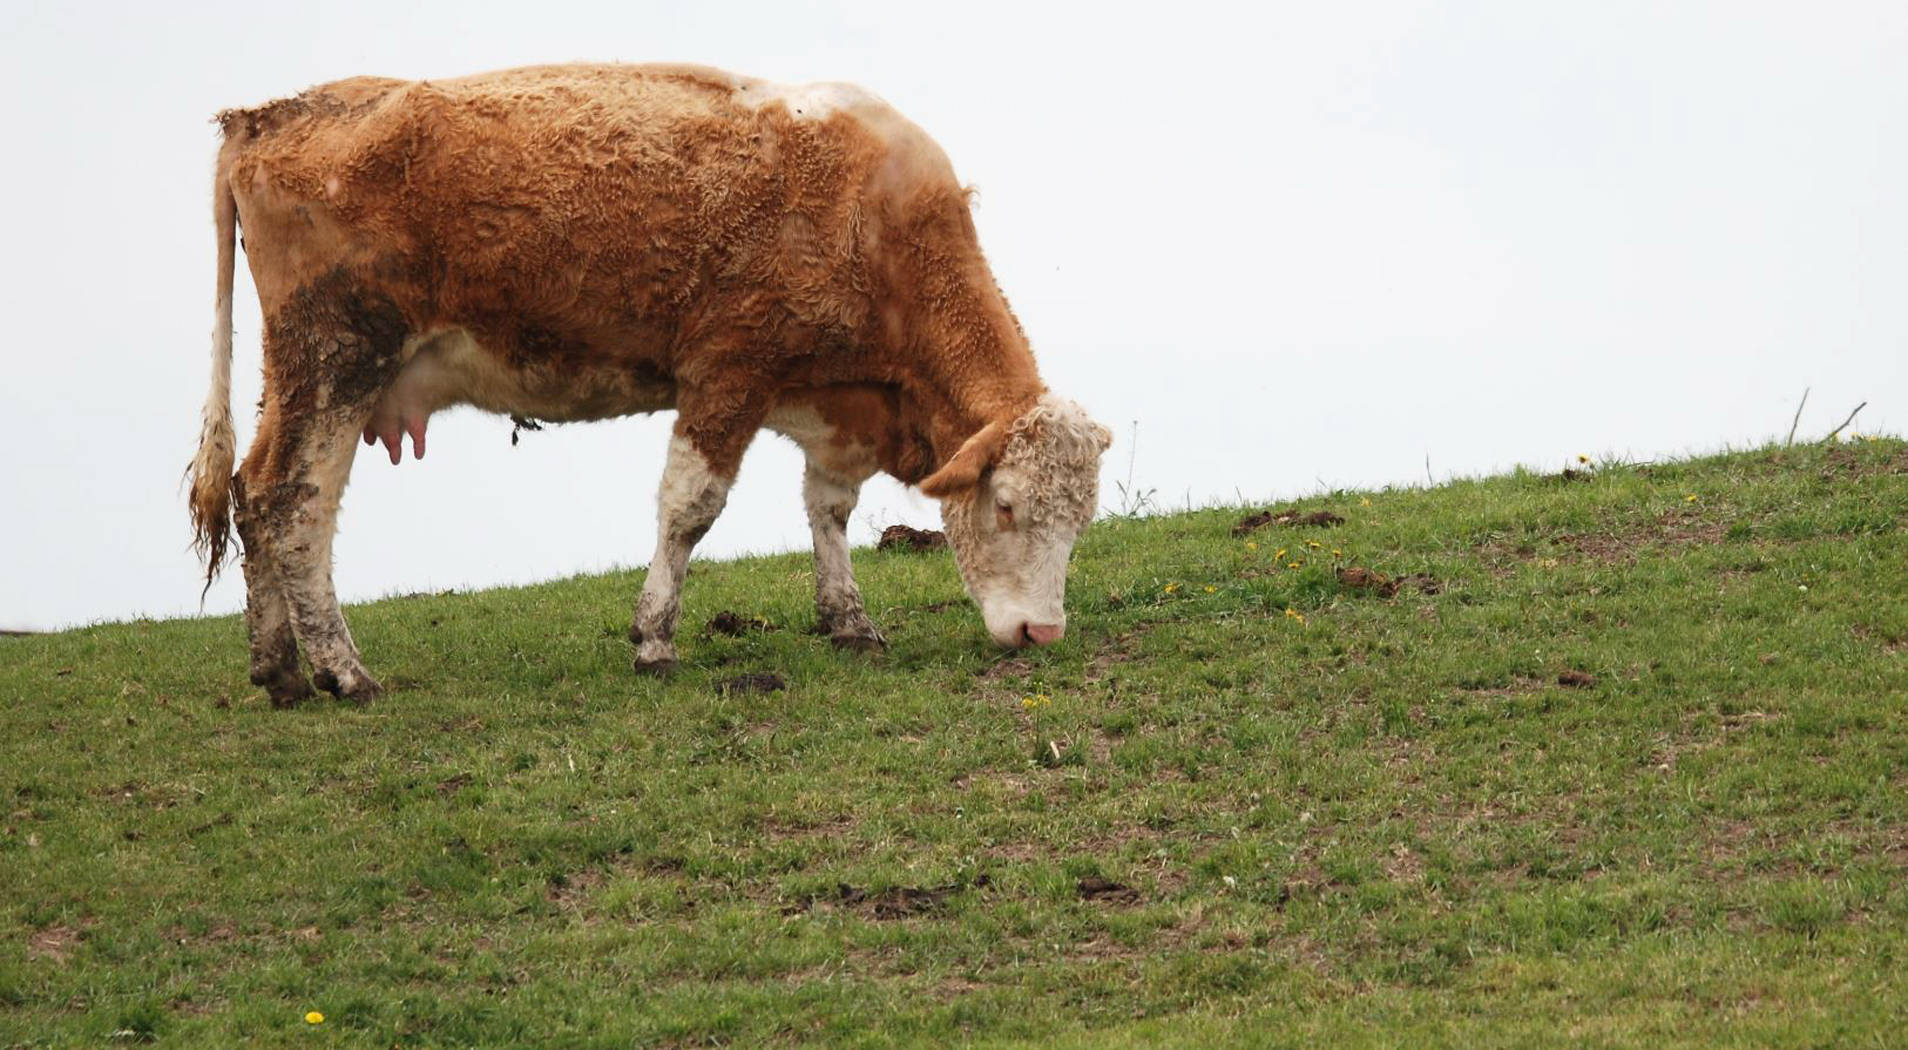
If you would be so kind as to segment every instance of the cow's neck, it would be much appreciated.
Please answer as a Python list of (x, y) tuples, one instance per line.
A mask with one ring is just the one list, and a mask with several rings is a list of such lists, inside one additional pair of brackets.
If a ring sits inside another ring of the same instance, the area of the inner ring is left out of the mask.
[(966, 440), (990, 422), (1009, 422), (1029, 410), (1047, 389), (1040, 378), (1030, 346), (1001, 294), (990, 285), (965, 309), (946, 314), (941, 324), (930, 317), (924, 347), (908, 391), (926, 412), (929, 423), (927, 435), (938, 462), (945, 462)]

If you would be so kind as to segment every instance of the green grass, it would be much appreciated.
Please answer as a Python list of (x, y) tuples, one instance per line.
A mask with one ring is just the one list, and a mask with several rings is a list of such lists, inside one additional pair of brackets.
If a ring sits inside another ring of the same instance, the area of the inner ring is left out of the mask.
[[(1349, 519), (1341, 528), (1230, 532), (1243, 507), (1095, 524), (1076, 550), (1065, 643), (1011, 659), (992, 651), (946, 555), (857, 553), (859, 578), (891, 648), (878, 658), (837, 653), (815, 635), (806, 555), (696, 564), (686, 591), (681, 672), (665, 682), (633, 675), (625, 633), (639, 573), (472, 594), (388, 599), (349, 610), (356, 638), (393, 694), (368, 710), (323, 701), (283, 713), (247, 685), (243, 628), (235, 617), (112, 625), (0, 643), (0, 1045), (772, 1045), (1339, 1046), (1897, 1046), (1908, 1017), (1908, 443), (1884, 440), (1599, 469), (1583, 482), (1533, 474), (1305, 500)], [(1337, 580), (1331, 550), (1346, 564), (1435, 579), (1386, 599)], [(778, 630), (709, 637), (700, 626), (724, 608), (768, 619)], [(729, 696), (716, 683), (759, 671), (785, 676), (787, 691)], [(1130, 886), (1128, 899), (1081, 899), (1088, 875)], [(1566, 670), (1595, 676), (1588, 688), (1557, 684)]]

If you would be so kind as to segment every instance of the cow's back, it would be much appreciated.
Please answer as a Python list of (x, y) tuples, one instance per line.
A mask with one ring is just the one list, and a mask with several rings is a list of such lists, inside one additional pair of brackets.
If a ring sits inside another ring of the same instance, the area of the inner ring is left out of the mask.
[(798, 325), (852, 332), (869, 323), (864, 245), (877, 223), (922, 185), (959, 193), (939, 148), (871, 95), (835, 85), (789, 89), (700, 67), (571, 65), (517, 69), (441, 81), (356, 78), (315, 87), (295, 98), (221, 115), (228, 138), (226, 162), (248, 237), (248, 255), (265, 299), (290, 294), (336, 264), (370, 274), (392, 289), (417, 328), (463, 324), (509, 344), (511, 328), (579, 344), (669, 338), (697, 322), (697, 311), (771, 300)]

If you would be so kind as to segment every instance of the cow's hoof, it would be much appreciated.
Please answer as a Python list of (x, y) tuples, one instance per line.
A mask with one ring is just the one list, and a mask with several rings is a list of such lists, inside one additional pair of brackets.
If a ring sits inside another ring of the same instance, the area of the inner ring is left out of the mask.
[(861, 653), (876, 653), (884, 651), (886, 647), (885, 638), (878, 632), (871, 633), (851, 633), (831, 634), (830, 639), (834, 648)]
[(318, 687), (330, 693), (340, 700), (358, 704), (368, 704), (383, 696), (384, 690), (380, 683), (366, 673), (349, 671), (342, 677), (327, 669), (321, 669), (314, 673), (314, 680)]
[(288, 709), (315, 696), (315, 690), (303, 674), (296, 671), (285, 670), (274, 674), (252, 676), (253, 684), (265, 688), (273, 708)]
[(638, 673), (661, 677), (665, 677), (673, 673), (678, 665), (678, 660), (673, 657), (666, 657), (654, 659), (646, 659), (639, 657), (633, 661), (633, 669)]

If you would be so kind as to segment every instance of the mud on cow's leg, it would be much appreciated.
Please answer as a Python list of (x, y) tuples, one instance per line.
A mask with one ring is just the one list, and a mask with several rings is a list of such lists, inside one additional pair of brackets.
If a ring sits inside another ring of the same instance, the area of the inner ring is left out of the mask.
[(886, 642), (867, 614), (853, 574), (845, 528), (858, 499), (859, 489), (865, 478), (851, 478), (826, 470), (811, 459), (805, 469), (803, 495), (813, 537), (816, 568), (816, 598), (820, 630), (838, 647), (863, 651), (880, 650)]
[(243, 471), (234, 481), (234, 520), (243, 548), (242, 566), (247, 591), (245, 613), (251, 651), (250, 682), (265, 689), (274, 707), (290, 707), (314, 695), (314, 691), (301, 666), (282, 579), (272, 547), (273, 534), (247, 502)]
[[(255, 541), (266, 555), (260, 567), (267, 583), (278, 583), (291, 632), (313, 666), (315, 684), (341, 698), (364, 703), (382, 694), (382, 686), (366, 671), (341, 612), (332, 580), (332, 548), (337, 512), (361, 432), (380, 394), (398, 374), (406, 325), (389, 299), (364, 294), (340, 271), (303, 288), (268, 317), (266, 339), (266, 419), (242, 470), (248, 584), (252, 575), (251, 550)], [(255, 675), (263, 651), (268, 674), (276, 674), (286, 648), (278, 608), (261, 601), (254, 627)]]

